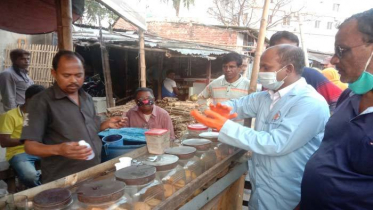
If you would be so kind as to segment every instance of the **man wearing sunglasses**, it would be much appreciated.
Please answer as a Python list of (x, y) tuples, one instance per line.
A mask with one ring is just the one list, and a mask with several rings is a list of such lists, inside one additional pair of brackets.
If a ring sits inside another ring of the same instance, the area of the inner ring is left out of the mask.
[(125, 115), (128, 119), (126, 123), (125, 127), (131, 127), (151, 129), (157, 128), (160, 129), (166, 129), (170, 131), (170, 137), (173, 141), (175, 138), (173, 125), (170, 117), (167, 111), (155, 105), (154, 100), (154, 95), (152, 89), (146, 88), (138, 88), (135, 92), (135, 99), (137, 106), (128, 111)]
[(373, 52), (373, 9), (354, 15), (341, 24), (335, 40), (335, 53), (330, 63), (335, 65), (341, 76), (341, 81), (349, 84), (349, 88), (343, 92), (337, 104), (334, 114), (327, 123), (324, 138), (320, 147), (310, 159), (306, 166), (302, 183), (301, 204), (301, 209), (372, 209), (373, 205), (373, 103), (373, 64), (372, 60)]

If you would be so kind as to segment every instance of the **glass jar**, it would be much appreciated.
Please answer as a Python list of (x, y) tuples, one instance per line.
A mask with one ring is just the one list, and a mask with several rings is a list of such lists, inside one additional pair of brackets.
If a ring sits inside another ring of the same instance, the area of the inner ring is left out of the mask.
[(160, 180), (163, 184), (164, 190), (164, 194), (165, 198), (167, 198), (186, 185), (186, 180), (185, 171), (182, 167), (178, 165), (179, 158), (175, 155), (163, 154), (165, 155), (149, 156), (144, 156), (145, 160), (142, 160), (143, 164), (155, 166), (157, 171), (156, 174), (156, 178)]
[(190, 182), (194, 179), (196, 178), (204, 172), (203, 169), (204, 169), (203, 165), (201, 161), (198, 157), (195, 156), (196, 152), (196, 148), (192, 147), (185, 146), (181, 146), (179, 147), (175, 147), (164, 150), (166, 154), (170, 154), (178, 156), (179, 158), (178, 164), (182, 167), (184, 168), (185, 172), (186, 184)]
[(125, 193), (130, 197), (131, 201), (132, 209), (140, 210), (151, 209), (156, 206), (164, 200), (164, 189), (162, 184), (156, 177), (156, 169), (154, 166), (146, 165), (133, 165), (135, 166), (130, 166), (117, 171), (116, 170), (115, 176), (117, 180), (122, 181), (126, 184), (125, 189)]
[(204, 139), (187, 139), (182, 142), (184, 146), (189, 146), (193, 147), (197, 149), (196, 154), (196, 156), (200, 158), (204, 168), (204, 171), (206, 171), (212, 167), (217, 163), (217, 157), (215, 152), (211, 147), (212, 142), (210, 140)]
[(36, 195), (33, 199), (33, 208), (36, 210), (62, 210), (69, 209), (71, 206), (73, 202), (73, 198), (71, 193), (68, 189), (60, 188), (55, 188), (43, 191)]
[(151, 154), (163, 154), (165, 148), (169, 148), (170, 146), (170, 133), (168, 130), (164, 129), (151, 129), (146, 132), (145, 133), (146, 140), (147, 144), (148, 152)]
[(208, 131), (208, 127), (202, 124), (192, 124), (187, 126), (188, 129), (187, 138), (198, 138), (200, 133), (206, 132)]
[(125, 183), (119, 181), (109, 180), (94, 181), (96, 182), (87, 183), (83, 185), (77, 189), (77, 198), (73, 205), (71, 209), (74, 210), (81, 210), (85, 209), (92, 210), (131, 210), (130, 199), (125, 193)]
[(217, 157), (217, 161), (220, 161), (224, 159), (233, 153), (233, 147), (229, 145), (219, 142), (218, 139), (219, 133), (217, 132), (205, 132), (198, 135), (202, 138), (204, 138), (209, 140), (212, 142), (211, 146), (214, 150)]

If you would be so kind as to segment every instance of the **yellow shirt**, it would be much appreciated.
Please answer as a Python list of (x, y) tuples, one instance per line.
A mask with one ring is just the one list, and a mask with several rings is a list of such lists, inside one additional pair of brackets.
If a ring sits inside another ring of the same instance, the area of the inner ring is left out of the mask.
[[(21, 136), (23, 125), (23, 115), (19, 107), (12, 109), (0, 116), (0, 134), (9, 134), (11, 139), (19, 139)], [(25, 153), (24, 146), (25, 145), (18, 145), (20, 146), (11, 147), (7, 147), (6, 150), (6, 160), (9, 160), (14, 156), (21, 153)]]

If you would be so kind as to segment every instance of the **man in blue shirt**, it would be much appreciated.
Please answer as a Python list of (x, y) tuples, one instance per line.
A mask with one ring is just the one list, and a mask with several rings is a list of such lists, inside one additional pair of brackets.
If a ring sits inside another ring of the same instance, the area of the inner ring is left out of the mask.
[(302, 183), (301, 208), (306, 210), (323, 209), (373, 209), (373, 74), (373, 64), (372, 60), (373, 52), (373, 9), (354, 15), (341, 24), (335, 40), (335, 54), (330, 62), (335, 65), (341, 76), (341, 81), (349, 84), (349, 88), (341, 95), (334, 113), (327, 124), (325, 130), (325, 135), (319, 149), (308, 162), (306, 166)]
[[(253, 186), (249, 206), (249, 210), (259, 210), (263, 209), (274, 210), (285, 210), (294, 209), (300, 201), (300, 186), (305, 164), (313, 153), (319, 148), (324, 132), (324, 128), (329, 116), (328, 106), (324, 98), (301, 77), (304, 65), (304, 55), (301, 48), (290, 45), (279, 45), (267, 49), (262, 55), (260, 63), (259, 82), (269, 91), (263, 91), (229, 101), (222, 105), (211, 106), (211, 110), (205, 110), (206, 117), (193, 110), (192, 115), (200, 122), (208, 126), (220, 130), (219, 141), (243, 149), (253, 151), (252, 157), (249, 161), (249, 174)], [(241, 125), (227, 119), (234, 118), (237, 114), (239, 118), (256, 118), (255, 125), (256, 130)]]

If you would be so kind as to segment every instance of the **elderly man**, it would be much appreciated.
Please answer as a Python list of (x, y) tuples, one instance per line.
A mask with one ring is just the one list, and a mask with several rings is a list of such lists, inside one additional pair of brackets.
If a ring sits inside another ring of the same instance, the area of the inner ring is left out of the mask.
[[(252, 157), (249, 161), (249, 173), (253, 188), (249, 204), (249, 210), (268, 209), (285, 210), (294, 209), (300, 201), (300, 186), (305, 164), (311, 156), (318, 148), (324, 133), (324, 128), (329, 116), (329, 110), (325, 99), (306, 83), (305, 79), (301, 77), (304, 65), (304, 55), (301, 48), (290, 45), (279, 45), (266, 49), (261, 58), (260, 65), (259, 80), (268, 91), (259, 92), (227, 102), (223, 105), (211, 106), (211, 110), (205, 110), (206, 117), (193, 110), (192, 115), (200, 122), (210, 127), (220, 130), (219, 141), (253, 152)], [(241, 125), (229, 120), (237, 116), (241, 118), (256, 118), (255, 126), (256, 130)]]
[[(333, 112), (335, 108), (338, 99), (342, 92), (342, 90), (331, 82), (324, 76), (316, 70), (311, 68), (305, 67), (302, 74), (308, 84), (314, 87), (316, 91), (323, 96), (328, 103), (330, 107), (330, 111)], [(299, 41), (298, 37), (294, 34), (290, 32), (286, 31), (280, 31), (271, 36), (270, 41), (270, 46), (273, 46), (281, 44), (289, 44), (299, 46)]]
[[(97, 134), (100, 130), (104, 130), (108, 128), (119, 128), (124, 126), (124, 120), (120, 117), (113, 117), (102, 123), (101, 124), (96, 114), (92, 98), (85, 92), (81, 88), (83, 84), (85, 72), (83, 66), (84, 61), (79, 54), (70, 51), (62, 50), (55, 55), (52, 62), (53, 68), (51, 72), (56, 82), (53, 86), (38, 94), (33, 97), (27, 107), (28, 117), (24, 119), (24, 124), (21, 137), (21, 140), (25, 140), (25, 150), (28, 154), (41, 157), (42, 183), (46, 183), (92, 167), (102, 162), (100, 158), (102, 143)], [(83, 146), (78, 143), (80, 140), (84, 140), (92, 147)], [(94, 153), (94, 158), (90, 155)]]
[(137, 105), (127, 112), (125, 115), (127, 117), (127, 121), (125, 125), (127, 127), (134, 127), (141, 128), (154, 129), (152, 128), (166, 129), (170, 131), (170, 136), (171, 140), (175, 139), (173, 124), (168, 112), (154, 104), (154, 95), (152, 89), (146, 88), (138, 88), (135, 92), (135, 98)]
[(335, 40), (335, 54), (331, 61), (341, 75), (341, 81), (349, 84), (349, 89), (345, 90), (338, 102), (336, 110), (326, 126), (325, 135), (319, 149), (308, 162), (306, 166), (302, 183), (302, 194), (301, 209), (309, 210), (320, 209), (373, 209), (373, 128), (373, 64), (372, 60), (373, 52), (373, 8), (365, 12), (354, 15), (341, 24)]
[(28, 69), (30, 62), (30, 53), (22, 49), (15, 49), (10, 52), (10, 58), (12, 62), (12, 67), (9, 68), (0, 73), (0, 91), (2, 99), (3, 106), (5, 111), (8, 111), (12, 109), (17, 108), (17, 106), (21, 105), (25, 103), (25, 93), (26, 89), (34, 83), (28, 75)]

